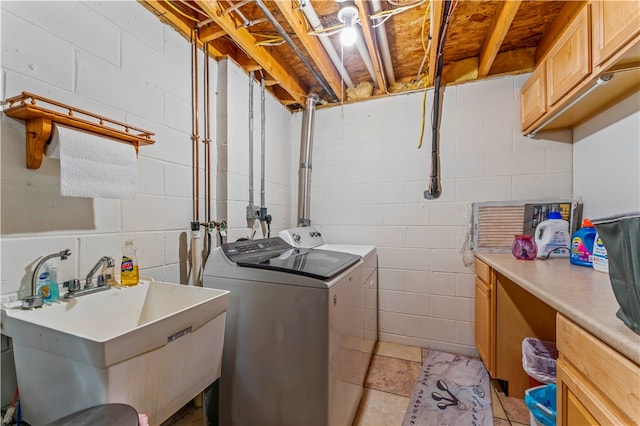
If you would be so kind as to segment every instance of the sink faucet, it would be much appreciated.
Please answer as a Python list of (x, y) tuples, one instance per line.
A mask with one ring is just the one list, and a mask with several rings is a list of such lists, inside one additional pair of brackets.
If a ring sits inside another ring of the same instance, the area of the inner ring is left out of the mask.
[[(104, 262), (109, 269), (115, 266), (114, 258), (107, 256), (102, 256), (98, 261), (93, 267), (87, 275), (85, 284), (84, 288), (91, 288), (95, 286), (92, 281), (94, 275), (102, 265)], [(98, 282), (97, 286), (101, 286), (107, 284), (103, 275), (101, 279), (99, 275)]]
[(48, 255), (42, 258), (37, 264), (35, 268), (32, 276), (31, 285), (31, 295), (27, 296), (22, 299), (22, 309), (28, 309), (42, 306), (43, 302), (42, 296), (37, 294), (37, 281), (41, 267), (43, 266), (46, 261), (52, 258), (58, 257), (62, 260), (66, 260), (71, 254), (71, 250), (67, 249), (62, 251)]
[(106, 284), (111, 277), (107, 275), (103, 274), (98, 275), (97, 280), (97, 284), (93, 284), (93, 277), (102, 265), (105, 264), (109, 268), (115, 267), (115, 262), (113, 258), (108, 256), (102, 256), (87, 275), (84, 287), (81, 288), (80, 280), (76, 279), (70, 280), (64, 283), (62, 286), (68, 288), (68, 292), (64, 295), (64, 299), (68, 299), (83, 295), (90, 294), (110, 289), (110, 286)]

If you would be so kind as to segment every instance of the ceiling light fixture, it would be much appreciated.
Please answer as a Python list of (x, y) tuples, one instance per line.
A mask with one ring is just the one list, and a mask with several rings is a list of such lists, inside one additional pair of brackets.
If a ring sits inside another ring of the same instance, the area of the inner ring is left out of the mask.
[(340, 8), (337, 17), (340, 22), (344, 24), (344, 26), (341, 32), (340, 36), (343, 46), (351, 46), (355, 43), (357, 36), (356, 30), (354, 26), (358, 16), (358, 10), (353, 1), (344, 1), (340, 3)]

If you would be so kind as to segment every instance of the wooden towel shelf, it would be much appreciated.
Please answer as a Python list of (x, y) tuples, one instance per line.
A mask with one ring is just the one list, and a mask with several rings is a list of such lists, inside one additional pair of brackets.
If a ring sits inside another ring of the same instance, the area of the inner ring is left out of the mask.
[[(8, 99), (4, 102), (9, 106), (4, 112), (8, 117), (26, 120), (26, 161), (28, 169), (38, 169), (41, 165), (43, 156), (46, 146), (50, 139), (53, 127), (53, 123), (57, 123), (82, 130), (116, 139), (119, 141), (133, 145), (138, 153), (139, 144), (146, 145), (156, 143), (151, 137), (155, 134), (124, 123), (113, 120), (39, 96), (23, 91), (22, 94)], [(36, 102), (44, 104), (39, 106)]]

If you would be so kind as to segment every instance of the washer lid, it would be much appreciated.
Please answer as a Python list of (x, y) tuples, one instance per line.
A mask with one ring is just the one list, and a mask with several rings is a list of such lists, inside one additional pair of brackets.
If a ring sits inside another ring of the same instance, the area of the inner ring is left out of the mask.
[(228, 259), (240, 266), (273, 270), (302, 275), (323, 280), (333, 277), (359, 261), (362, 257), (351, 254), (326, 250), (294, 248), (279, 237), (260, 240), (249, 240), (223, 244), (222, 249)]

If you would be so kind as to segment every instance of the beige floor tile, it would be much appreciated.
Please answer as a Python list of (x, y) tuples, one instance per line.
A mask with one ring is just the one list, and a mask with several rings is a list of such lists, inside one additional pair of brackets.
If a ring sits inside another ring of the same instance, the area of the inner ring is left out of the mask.
[(494, 426), (511, 426), (511, 424), (508, 420), (500, 418), (494, 417)]
[(423, 359), (421, 356), (421, 348), (393, 343), (378, 341), (375, 352), (378, 355), (402, 359), (421, 363)]
[(400, 426), (404, 417), (405, 412), (408, 407), (410, 398), (371, 389), (364, 389), (359, 409), (354, 422), (352, 426)]
[(530, 419), (530, 413), (523, 399), (515, 398), (506, 396), (503, 394), (499, 394), (499, 397), (502, 404), (507, 415), (508, 421), (514, 422), (528, 424)]
[(525, 423), (527, 424), (515, 422), (511, 422), (511, 425), (514, 426), (528, 426), (531, 424), (529, 423)]
[(428, 349), (426, 348), (421, 348), (421, 352), (422, 360), (424, 360), (428, 352)]
[(492, 393), (492, 404), (493, 414), (495, 418), (506, 419), (507, 419), (507, 416), (501, 403), (493, 383), (492, 383), (491, 387)]
[(409, 397), (412, 393), (420, 373), (422, 365), (421, 363), (383, 356), (373, 354), (365, 382), (365, 387), (398, 395)]

